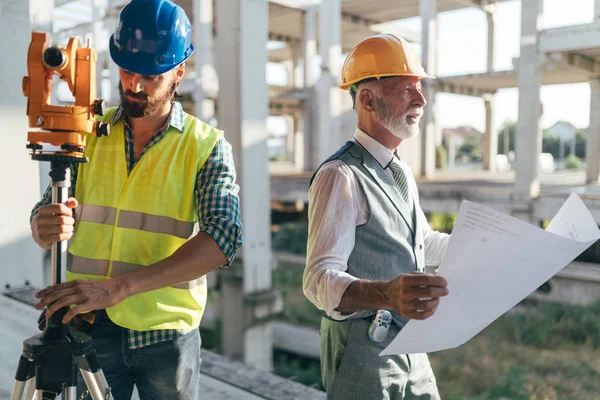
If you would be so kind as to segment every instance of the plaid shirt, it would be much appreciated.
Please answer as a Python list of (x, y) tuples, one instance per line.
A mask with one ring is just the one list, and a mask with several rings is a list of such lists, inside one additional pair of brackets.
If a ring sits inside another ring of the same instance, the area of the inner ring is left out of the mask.
[[(231, 147), (224, 137), (220, 137), (205, 164), (198, 174), (196, 192), (196, 204), (198, 216), (199, 230), (206, 232), (212, 236), (228, 259), (228, 265), (232, 262), (237, 250), (242, 244), (242, 227), (240, 218), (239, 201), (238, 195), (239, 187), (235, 182), (236, 175)], [(134, 150), (134, 137), (120, 106), (115, 115), (112, 124), (123, 121), (125, 126), (125, 152), (129, 174), (137, 163), (150, 148), (161, 140), (166, 133), (179, 133), (183, 132), (185, 114), (180, 103), (174, 101), (171, 114), (167, 124), (152, 136), (141, 153), (139, 159), (135, 159)], [(141, 331), (128, 330), (128, 344), (130, 349), (134, 349), (173, 339), (189, 332), (189, 330), (163, 330)], [(50, 184), (41, 201), (36, 204), (31, 215), (32, 219), (37, 213), (39, 208), (51, 203), (51, 186)], [(72, 164), (71, 169), (71, 181), (70, 196), (74, 196), (77, 176), (77, 164)]]

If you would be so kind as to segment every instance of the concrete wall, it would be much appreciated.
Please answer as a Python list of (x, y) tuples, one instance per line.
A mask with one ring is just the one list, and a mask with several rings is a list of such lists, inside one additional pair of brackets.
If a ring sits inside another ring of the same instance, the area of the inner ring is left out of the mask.
[[(2, 144), (0, 148), (0, 180), (2, 184), (0, 206), (4, 211), (0, 224), (0, 285), (22, 285), (27, 281), (36, 286), (44, 285), (42, 266), (42, 252), (32, 240), (29, 225), (30, 210), (40, 197), (40, 163), (31, 160), (25, 147), (28, 128), (26, 113), (26, 99), (23, 95), (21, 87), (22, 78), (27, 74), (26, 59), (32, 29), (49, 30), (51, 26), (51, 12), (54, 0), (1, 0), (0, 5), (0, 51), (4, 56), (4, 62), (0, 63), (0, 121), (2, 128)], [(49, 180), (44, 179), (44, 187)]]

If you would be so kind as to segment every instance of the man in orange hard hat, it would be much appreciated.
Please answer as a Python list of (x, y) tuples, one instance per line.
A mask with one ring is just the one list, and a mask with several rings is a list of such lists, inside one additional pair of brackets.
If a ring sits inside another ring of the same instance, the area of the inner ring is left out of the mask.
[(309, 223), (307, 263), (303, 278), (303, 289), (307, 298), (326, 313), (321, 324), (321, 361), (323, 382), (329, 399), (440, 399), (436, 381), (426, 354), (379, 356), (409, 319), (423, 320), (434, 314), (442, 297), (448, 294), (447, 283), (443, 277), (425, 273), (425, 266), (439, 266), (450, 236), (430, 229), (420, 205), (416, 183), (408, 166), (399, 158), (397, 151), (402, 141), (419, 135), (419, 123), (426, 101), (421, 91), (421, 78), (432, 78), (426, 73), (413, 49), (405, 40), (389, 34), (380, 34), (361, 41), (349, 52), (343, 67), (341, 88), (350, 92), (358, 119), (358, 125), (353, 139), (322, 164), (313, 177), (309, 191)]

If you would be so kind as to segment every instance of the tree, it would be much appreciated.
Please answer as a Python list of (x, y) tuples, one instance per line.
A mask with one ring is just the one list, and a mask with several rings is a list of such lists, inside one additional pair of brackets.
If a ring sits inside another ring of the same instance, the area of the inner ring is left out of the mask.
[[(543, 131), (542, 146), (542, 153), (550, 153), (554, 158), (558, 160), (560, 155), (560, 140), (557, 136), (552, 135), (546, 130)], [(568, 151), (565, 145), (565, 156), (568, 155)]]
[(587, 128), (583, 128), (576, 131), (576, 138), (575, 155), (581, 159), (585, 159), (586, 157), (586, 151), (585, 153), (587, 134)]
[[(542, 144), (542, 152), (547, 153), (551, 153), (555, 159), (559, 159), (560, 155), (560, 140), (558, 137), (548, 134), (548, 130), (544, 130)], [(580, 159), (585, 159), (586, 135), (588, 129), (578, 129), (575, 134), (575, 155)], [(571, 154), (570, 146), (573, 145), (569, 142), (565, 144), (565, 157)]]
[[(516, 122), (512, 121), (505, 121), (502, 125), (499, 130), (498, 141), (498, 154), (507, 154), (510, 149), (514, 151), (515, 147)], [(508, 151), (506, 151), (504, 147), (505, 143), (505, 139), (503, 139), (508, 131), (509, 145)]]

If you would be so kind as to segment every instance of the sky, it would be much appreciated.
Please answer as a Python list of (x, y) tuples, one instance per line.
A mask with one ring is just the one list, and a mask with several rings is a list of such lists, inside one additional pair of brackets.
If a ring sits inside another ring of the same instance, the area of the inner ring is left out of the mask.
[[(487, 25), (485, 12), (475, 8), (467, 8), (438, 14), (438, 77), (485, 72), (487, 56)], [(541, 120), (541, 128), (547, 128), (560, 120), (568, 121), (578, 128), (586, 128), (589, 123), (590, 90), (588, 83), (578, 84), (543, 86), (541, 90), (541, 100), (544, 106), (544, 113)], [(512, 62), (519, 54), (521, 1), (507, 1), (498, 4), (495, 21), (495, 45), (494, 70), (499, 71), (513, 69)], [(469, 124), (480, 131), (484, 131), (485, 117), (484, 105), (482, 98), (441, 93), (436, 96), (436, 117), (438, 130)], [(594, 0), (544, 0), (542, 28), (551, 28), (593, 22)], [(502, 89), (496, 93), (493, 123), (493, 128), (496, 132), (505, 121), (516, 121), (518, 116), (518, 89)], [(421, 28), (421, 18), (410, 18), (396, 23), (419, 32)], [(274, 83), (281, 82), (281, 76), (284, 72), (272, 64), (268, 69), (268, 75)], [(282, 122), (272, 117), (268, 123), (269, 130), (278, 131)], [(418, 43), (415, 47), (420, 55), (421, 48)]]

